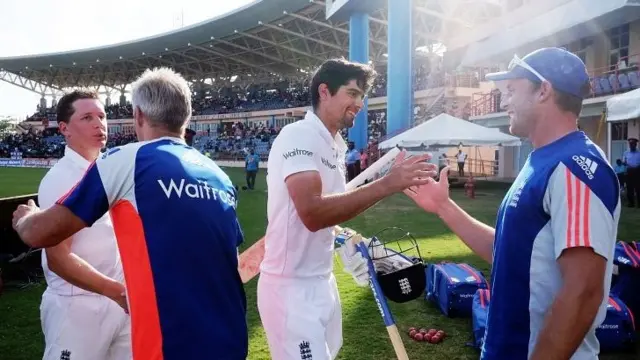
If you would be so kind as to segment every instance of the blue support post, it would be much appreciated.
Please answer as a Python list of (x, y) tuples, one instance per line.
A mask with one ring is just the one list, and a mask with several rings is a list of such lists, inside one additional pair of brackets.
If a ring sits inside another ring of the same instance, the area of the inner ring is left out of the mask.
[[(367, 64), (369, 61), (369, 17), (367, 13), (357, 12), (350, 15), (349, 52), (350, 61)], [(365, 99), (362, 110), (357, 115), (353, 126), (348, 133), (349, 140), (353, 141), (357, 150), (366, 148), (368, 141), (368, 100)]]
[(413, 59), (412, 4), (412, 0), (393, 0), (393, 7), (389, 3), (388, 10), (388, 58), (387, 81), (387, 135), (392, 137), (411, 126), (413, 119), (412, 107), (413, 103), (413, 83), (412, 79)]

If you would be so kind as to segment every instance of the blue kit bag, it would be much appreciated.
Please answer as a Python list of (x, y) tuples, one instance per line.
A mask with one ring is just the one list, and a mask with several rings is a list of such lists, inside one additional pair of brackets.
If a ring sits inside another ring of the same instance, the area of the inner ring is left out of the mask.
[(627, 242), (619, 241), (616, 245), (613, 262), (615, 267), (617, 267), (617, 274), (613, 275), (611, 285), (610, 293), (619, 299), (636, 314), (640, 313), (640, 252), (638, 242)]
[(490, 298), (490, 289), (478, 289), (474, 295), (472, 305), (472, 329), (474, 340), (473, 346), (477, 349), (481, 349), (483, 343), (487, 322), (488, 309)]
[(462, 263), (458, 264), (454, 263), (441, 263), (439, 264), (429, 264), (426, 270), (427, 274), (426, 294), (425, 298), (439, 307), (440, 311), (446, 316), (451, 317), (471, 317), (472, 301), (474, 295), (478, 289), (487, 289), (489, 286), (483, 274), (468, 264)]
[(600, 343), (601, 350), (604, 352), (626, 351), (635, 349), (636, 337), (634, 318), (632, 312), (622, 300), (613, 295), (609, 297), (606, 317), (602, 324), (596, 330), (596, 336)]

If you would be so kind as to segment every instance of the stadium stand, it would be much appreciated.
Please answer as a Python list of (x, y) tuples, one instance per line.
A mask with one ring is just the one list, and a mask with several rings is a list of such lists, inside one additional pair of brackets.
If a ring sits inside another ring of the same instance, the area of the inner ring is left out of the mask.
[[(249, 85), (249, 91), (235, 91), (217, 98), (209, 96), (196, 96), (193, 101), (193, 115), (208, 115), (304, 107), (310, 106), (308, 81), (296, 84), (280, 83)], [(254, 148), (257, 154), (266, 160), (273, 141), (281, 128), (274, 126), (269, 126), (263, 122), (251, 122), (247, 124), (236, 122), (220, 124), (213, 130), (202, 131), (194, 137), (194, 146), (214, 158), (228, 159), (233, 158), (243, 158), (248, 148)], [(26, 133), (10, 135), (0, 141), (0, 157), (9, 157), (12, 151), (20, 151), (23, 157), (44, 158), (59, 158), (63, 155), (64, 145), (64, 138), (58, 133), (56, 128), (48, 128), (43, 131), (30, 128)], [(370, 110), (369, 115), (369, 137), (371, 144), (368, 150), (375, 151), (375, 144), (386, 135), (386, 119), (384, 110)], [(444, 81), (440, 76), (432, 74), (424, 63), (414, 71), (414, 90), (417, 91), (442, 86)], [(125, 105), (113, 104), (106, 106), (107, 118), (112, 120), (133, 118), (131, 105), (128, 101)], [(56, 121), (55, 107), (42, 108), (38, 107), (38, 111), (27, 118), (27, 122), (44, 122), (52, 123)], [(135, 134), (109, 133), (107, 148), (123, 145), (136, 140)], [(371, 91), (370, 98), (386, 96), (386, 75), (382, 69)], [(342, 134), (347, 139), (347, 130)]]

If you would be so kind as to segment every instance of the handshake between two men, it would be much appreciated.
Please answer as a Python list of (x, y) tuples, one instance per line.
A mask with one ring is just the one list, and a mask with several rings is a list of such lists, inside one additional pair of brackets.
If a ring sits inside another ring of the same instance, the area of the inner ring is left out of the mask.
[[(402, 151), (396, 158), (389, 171), (380, 180), (388, 192), (385, 197), (395, 194), (401, 191), (427, 212), (437, 214), (440, 207), (445, 207), (449, 201), (448, 167), (442, 168), (438, 182), (434, 178), (437, 173), (437, 165), (429, 163), (431, 155), (427, 154), (406, 158), (406, 152)], [(367, 286), (369, 279), (368, 265), (366, 260), (357, 249), (353, 234), (344, 240), (345, 232), (350, 233), (347, 229), (343, 230), (338, 228), (336, 232), (336, 245), (338, 254), (346, 272), (350, 274), (359, 286)], [(387, 273), (399, 270), (412, 265), (411, 261), (390, 249), (385, 248), (377, 239), (363, 239), (371, 259), (375, 259), (374, 264), (376, 272)]]

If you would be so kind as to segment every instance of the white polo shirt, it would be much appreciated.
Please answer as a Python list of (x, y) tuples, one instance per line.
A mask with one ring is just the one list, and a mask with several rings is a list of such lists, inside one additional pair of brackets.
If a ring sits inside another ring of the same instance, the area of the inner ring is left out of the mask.
[[(108, 212), (92, 226), (84, 229), (73, 235), (71, 251), (91, 265), (99, 272), (117, 281), (124, 282), (124, 277), (112, 222)], [(51, 168), (41, 181), (38, 192), (39, 207), (44, 210), (54, 205), (56, 201), (69, 192), (82, 178), (91, 163), (67, 146), (64, 157)], [(42, 249), (42, 265), (46, 281), (48, 286), (47, 291), (62, 295), (93, 294), (70, 284), (50, 270), (47, 263), (46, 249)]]
[(342, 193), (346, 190), (345, 169), (345, 157), (347, 145), (339, 133), (333, 138), (327, 128), (313, 112), (308, 111), (304, 119), (284, 127), (274, 142), (270, 151), (267, 168), (268, 201), (267, 205), (268, 221), (265, 243), (265, 255), (261, 265), (261, 273), (271, 275), (300, 278), (331, 275), (333, 267), (333, 258), (334, 240), (331, 227), (312, 232), (303, 224), (292, 201), (285, 183), (286, 178), (296, 173), (306, 171), (315, 171), (319, 173), (322, 181), (322, 194)]

